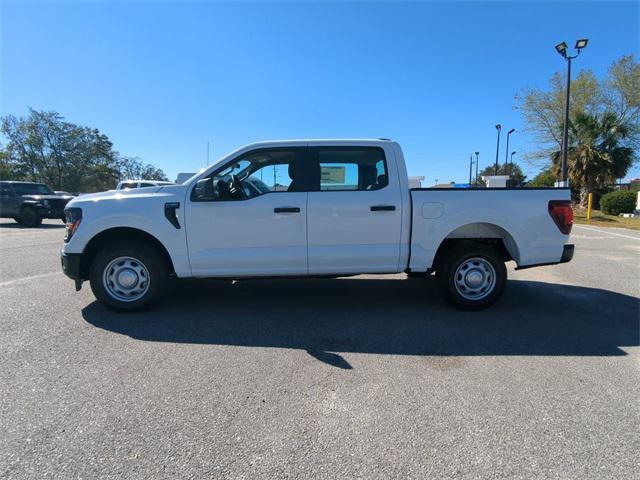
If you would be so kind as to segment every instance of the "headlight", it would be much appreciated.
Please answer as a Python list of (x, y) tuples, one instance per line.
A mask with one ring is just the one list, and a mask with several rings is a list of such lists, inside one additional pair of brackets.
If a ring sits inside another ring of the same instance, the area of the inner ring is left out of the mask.
[(66, 222), (66, 235), (64, 241), (68, 242), (77, 230), (81, 222), (82, 218), (82, 212), (81, 208), (67, 208), (64, 210)]

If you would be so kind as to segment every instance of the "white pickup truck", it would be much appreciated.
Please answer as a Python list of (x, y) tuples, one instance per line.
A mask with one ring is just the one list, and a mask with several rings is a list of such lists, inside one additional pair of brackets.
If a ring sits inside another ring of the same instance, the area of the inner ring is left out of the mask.
[(453, 304), (466, 309), (481, 309), (497, 301), (506, 284), (505, 261), (513, 261), (521, 268), (571, 261), (574, 246), (567, 243), (573, 220), (569, 189), (434, 189), (424, 188), (410, 189), (403, 154), (398, 143), (386, 140), (301, 140), (264, 142), (241, 147), (182, 184), (98, 193), (75, 198), (66, 206), (67, 233), (61, 254), (63, 272), (75, 281), (77, 290), (88, 279), (94, 294), (105, 305), (120, 310), (140, 309), (159, 296), (171, 278), (208, 277), (235, 279), (274, 277), (334, 277), (361, 274), (392, 274), (405, 271), (409, 276), (425, 277), (434, 271), (445, 295)]

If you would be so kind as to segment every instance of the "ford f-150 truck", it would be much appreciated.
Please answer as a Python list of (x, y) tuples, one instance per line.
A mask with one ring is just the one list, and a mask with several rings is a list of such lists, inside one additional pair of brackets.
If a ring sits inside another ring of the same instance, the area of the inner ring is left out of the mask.
[(76, 282), (76, 290), (88, 279), (96, 299), (117, 310), (141, 309), (158, 297), (172, 277), (213, 277), (231, 279), (275, 277), (334, 277), (361, 274), (390, 274), (406, 271), (409, 276), (425, 276), (434, 272), (447, 300), (464, 309), (481, 309), (494, 303), (504, 291), (507, 276), (505, 262), (514, 261), (519, 269), (567, 262), (573, 257), (573, 245), (567, 244), (573, 220), (569, 189), (442, 189), (410, 188), (403, 154), (398, 143), (386, 140), (301, 140), (262, 142), (239, 148), (182, 184), (98, 193), (77, 198), (67, 205), (67, 233), (61, 254), (63, 271)]

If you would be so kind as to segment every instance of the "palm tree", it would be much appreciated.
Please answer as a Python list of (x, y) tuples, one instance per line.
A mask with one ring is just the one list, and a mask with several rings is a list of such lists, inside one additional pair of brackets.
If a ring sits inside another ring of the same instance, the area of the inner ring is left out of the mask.
[[(624, 145), (630, 134), (629, 126), (621, 122), (618, 116), (610, 111), (599, 116), (582, 112), (575, 115), (569, 125), (571, 144), (568, 153), (568, 173), (572, 186), (580, 189), (580, 206), (586, 206), (588, 193), (599, 187), (614, 183), (616, 179), (624, 176), (636, 158), (633, 149)], [(561, 152), (553, 152), (552, 157), (552, 169), (558, 177), (561, 170)]]

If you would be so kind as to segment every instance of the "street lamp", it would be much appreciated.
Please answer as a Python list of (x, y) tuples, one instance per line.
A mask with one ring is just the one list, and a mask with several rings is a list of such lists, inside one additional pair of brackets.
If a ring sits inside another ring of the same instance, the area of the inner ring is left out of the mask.
[(517, 152), (516, 151), (512, 151), (510, 157), (510, 164), (509, 175), (512, 175), (513, 171), (513, 154), (514, 156)]
[(578, 52), (575, 55), (571, 56), (567, 54), (568, 45), (564, 42), (562, 42), (555, 46), (556, 51), (567, 61), (567, 68), (566, 91), (562, 146), (562, 181), (560, 186), (565, 187), (569, 186), (567, 178), (568, 174), (568, 165), (567, 161), (568, 155), (568, 127), (569, 121), (570, 99), (571, 61), (579, 56), (582, 49), (586, 47), (588, 43), (588, 39), (580, 39), (576, 41), (574, 49)]
[(497, 131), (497, 147), (496, 151), (495, 170), (495, 175), (498, 175), (498, 164), (499, 146), (500, 140), (501, 124), (496, 124), (495, 127)]
[(505, 164), (507, 164), (509, 160), (508, 153), (509, 155), (509, 139), (511, 134), (515, 132), (515, 128), (512, 128), (512, 129), (508, 131), (507, 136), (506, 148), (505, 157)]
[(475, 152), (476, 158), (475, 167), (476, 165), (475, 172), (475, 185), (477, 188), (478, 184), (478, 166), (479, 160), (478, 162), (479, 152)]
[(473, 158), (473, 155), (470, 155), (469, 174), (469, 187), (471, 187), (472, 179)]

